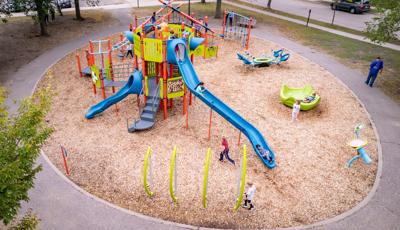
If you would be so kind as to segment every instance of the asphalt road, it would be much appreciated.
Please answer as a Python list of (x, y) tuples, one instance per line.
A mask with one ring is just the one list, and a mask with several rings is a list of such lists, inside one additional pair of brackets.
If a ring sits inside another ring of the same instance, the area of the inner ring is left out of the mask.
[[(315, 0), (273, 0), (271, 7), (274, 9), (297, 15), (307, 17), (308, 15), (309, 9), (311, 9), (311, 18), (317, 20), (325, 22), (331, 23), (333, 15), (333, 10), (331, 10), (329, 5), (329, 1)], [(335, 20), (334, 24), (342, 26), (361, 31), (366, 28), (365, 22), (371, 21), (375, 14), (370, 13), (356, 14), (351, 14), (347, 12), (341, 11), (336, 11)], [(242, 1), (249, 2), (263, 6), (267, 6), (267, 0), (240, 0)]]

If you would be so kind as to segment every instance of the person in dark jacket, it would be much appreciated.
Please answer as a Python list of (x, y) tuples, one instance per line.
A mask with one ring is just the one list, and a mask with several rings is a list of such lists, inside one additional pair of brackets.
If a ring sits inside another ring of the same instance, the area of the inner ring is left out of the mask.
[(366, 81), (364, 82), (371, 87), (373, 86), (374, 82), (376, 79), (379, 73), (383, 74), (382, 73), (384, 65), (384, 64), (380, 57), (378, 57), (373, 61), (371, 62), (368, 76)]

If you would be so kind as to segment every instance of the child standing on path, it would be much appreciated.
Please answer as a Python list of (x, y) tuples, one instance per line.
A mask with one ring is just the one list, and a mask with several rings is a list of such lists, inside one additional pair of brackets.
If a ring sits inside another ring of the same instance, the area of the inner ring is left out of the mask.
[(297, 118), (300, 111), (300, 101), (298, 100), (297, 99), (294, 105), (293, 104), (292, 117), (292, 122), (297, 121)]
[[(250, 210), (255, 207), (254, 206), (252, 203), (252, 199), (253, 199), (256, 188), (254, 184), (252, 182), (248, 182), (247, 184), (249, 187), (246, 193), (245, 194), (245, 198), (243, 208), (248, 208), (246, 209)], [(247, 206), (250, 205), (250, 207)]]
[(235, 161), (230, 158), (229, 155), (229, 148), (228, 143), (225, 137), (223, 137), (222, 140), (222, 145), (224, 146), (224, 150), (220, 153), (220, 158), (218, 159), (222, 162), (223, 162), (223, 158), (225, 154), (225, 158), (229, 161), (234, 165), (235, 165)]

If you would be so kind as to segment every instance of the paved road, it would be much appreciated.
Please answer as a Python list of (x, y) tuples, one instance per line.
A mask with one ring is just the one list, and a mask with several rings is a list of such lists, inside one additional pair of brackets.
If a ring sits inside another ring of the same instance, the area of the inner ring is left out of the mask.
[[(317, 228), (322, 229), (398, 229), (400, 223), (400, 167), (398, 167), (400, 160), (400, 107), (376, 88), (366, 87), (363, 83), (365, 76), (339, 63), (328, 56), (284, 38), (268, 30), (255, 29), (253, 34), (279, 43), (287, 48), (304, 56), (326, 68), (350, 87), (365, 104), (367, 109), (372, 116), (380, 135), (383, 153), (383, 168), (382, 175), (377, 192), (369, 203), (359, 211), (344, 219)], [(23, 210), (32, 207), (42, 220), (40, 229), (170, 229), (187, 228), (187, 226), (173, 226), (159, 221), (155, 221), (139, 216), (133, 216), (119, 209), (111, 207), (82, 192), (61, 177), (42, 156), (39, 161), (45, 168), (38, 176), (35, 188), (30, 191), (31, 202), (23, 205)], [(125, 29), (129, 17), (126, 11), (118, 10), (121, 21), (121, 25), (108, 30), (69, 42), (45, 53), (19, 71), (13, 76), (16, 80), (11, 88), (12, 92), (7, 103), (15, 109), (10, 100), (19, 99), (28, 96), (41, 75), (52, 62), (62, 57), (70, 51), (87, 43), (87, 40)]]
[[(333, 14), (333, 11), (329, 8), (329, 3), (320, 1), (294, 0), (272, 0), (272, 8), (278, 10), (297, 15), (307, 17), (310, 8), (312, 11), (311, 18), (321, 21), (331, 23)], [(357, 30), (361, 31), (366, 28), (365, 22), (371, 21), (375, 14), (370, 13), (358, 14), (351, 14), (347, 12), (340, 11), (336, 11), (335, 24)], [(268, 0), (240, 0), (243, 1), (249, 2), (260, 5), (266, 6)]]

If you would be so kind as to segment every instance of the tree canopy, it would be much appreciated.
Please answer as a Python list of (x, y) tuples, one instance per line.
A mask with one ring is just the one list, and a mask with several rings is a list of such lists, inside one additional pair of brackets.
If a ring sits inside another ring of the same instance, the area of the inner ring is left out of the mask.
[(5, 104), (5, 90), (0, 87), (0, 219), (6, 225), (15, 219), (21, 205), (21, 201), (29, 201), (28, 192), (34, 185), (34, 180), (37, 173), (41, 170), (41, 166), (35, 164), (36, 160), (40, 153), (41, 146), (50, 135), (52, 131), (47, 125), (44, 119), (50, 108), (50, 98), (48, 89), (40, 91), (33, 96), (21, 101), (19, 109), (15, 115), (10, 115), (7, 111)]
[(367, 22), (367, 35), (372, 41), (379, 42), (387, 42), (394, 39), (399, 39), (400, 27), (400, 0), (370, 0), (371, 4), (376, 7), (378, 12), (378, 16), (374, 18), (372, 22)]

